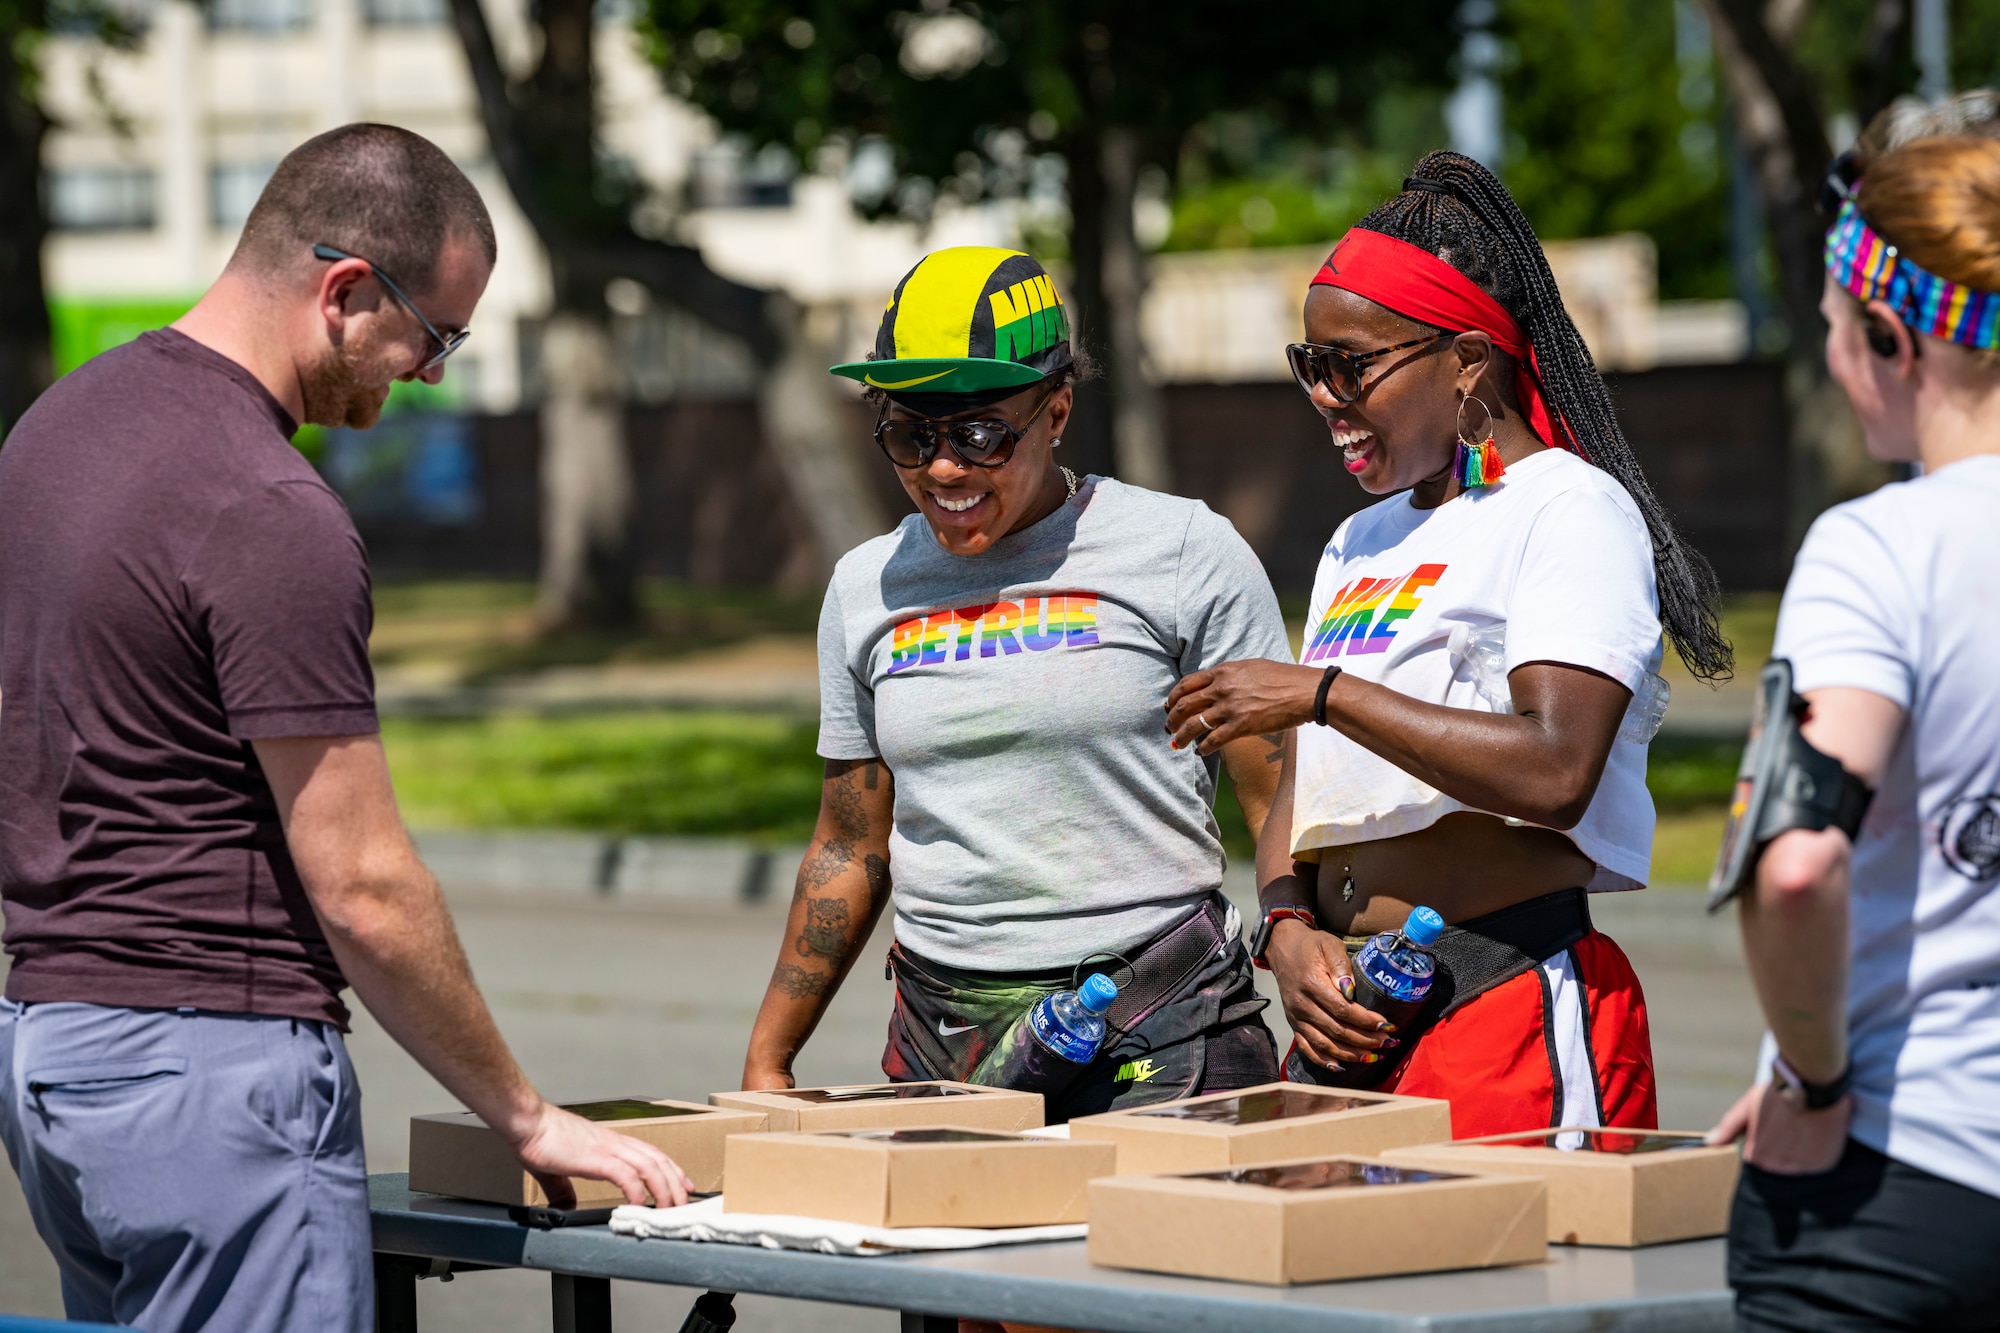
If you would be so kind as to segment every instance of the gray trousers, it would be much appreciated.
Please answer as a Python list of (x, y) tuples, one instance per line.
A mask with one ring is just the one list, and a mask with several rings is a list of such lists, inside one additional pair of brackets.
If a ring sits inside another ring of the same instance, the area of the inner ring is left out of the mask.
[(283, 1018), (0, 1000), (0, 1133), (39, 1233), (58, 1263), (68, 1318), (139, 1327), (151, 1333), (369, 1332), (374, 1322), (371, 1242), (358, 1087), (340, 1034), (328, 1024)]

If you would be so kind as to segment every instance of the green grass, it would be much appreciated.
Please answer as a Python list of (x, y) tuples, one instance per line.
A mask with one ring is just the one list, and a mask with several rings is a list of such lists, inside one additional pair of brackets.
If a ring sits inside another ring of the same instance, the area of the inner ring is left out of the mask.
[(544, 635), (536, 624), (534, 585), (526, 581), (467, 579), (384, 584), (375, 590), (376, 622), (370, 653), (378, 666), (425, 664), (445, 667), (468, 685), (553, 667), (665, 661), (770, 635), (811, 636), (816, 629), (820, 598), (818, 590), (717, 589), (660, 579), (643, 580), (640, 589), (640, 623), (618, 633)]
[(772, 841), (804, 841), (814, 827), (821, 783), (821, 762), (814, 753), (816, 728), (808, 722), (755, 714), (648, 712), (560, 717), (505, 715), (481, 720), (384, 719), (384, 740), (405, 819), (420, 828), (566, 828), (626, 834), (745, 835)]
[[(727, 835), (796, 842), (809, 836), (817, 811), (821, 770), (810, 721), (767, 714), (659, 712), (549, 716), (507, 715), (471, 720), (387, 719), (384, 736), (406, 816), (413, 826), (433, 828), (567, 828), (641, 835)], [(817, 594), (751, 590), (712, 590), (654, 580), (645, 584), (645, 626), (628, 635), (543, 639), (533, 632), (533, 587), (525, 582), (452, 581), (387, 585), (377, 590), (378, 624), (374, 647), (377, 663), (449, 661), (474, 680), (555, 665), (665, 659), (762, 635), (810, 635), (817, 611)], [(1708, 874), (1741, 742), (1662, 737), (1652, 744), (1648, 780), (1660, 813), (1653, 874), (1658, 882), (1700, 882)], [(1740, 674), (1752, 671), (1768, 652), (1776, 598), (1732, 599), (1724, 629), (1738, 645)], [(1241, 864), (1255, 854), (1231, 787), (1223, 781), (1215, 810), (1230, 857)], [(1304, 599), (1286, 598), (1282, 605), (1297, 638)], [(1676, 690), (1701, 687), (1676, 677)], [(1668, 675), (1679, 675), (1670, 653)]]

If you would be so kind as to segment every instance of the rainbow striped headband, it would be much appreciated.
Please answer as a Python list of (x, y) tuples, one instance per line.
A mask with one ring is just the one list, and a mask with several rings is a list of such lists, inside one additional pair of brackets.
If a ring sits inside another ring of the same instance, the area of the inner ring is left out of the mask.
[(1946, 280), (1919, 267), (1868, 226), (1852, 200), (1844, 202), (1825, 242), (1825, 266), (1837, 284), (1862, 301), (1881, 299), (1892, 307), (1913, 331), (1978, 349), (2000, 348), (2000, 294), (1984, 292)]

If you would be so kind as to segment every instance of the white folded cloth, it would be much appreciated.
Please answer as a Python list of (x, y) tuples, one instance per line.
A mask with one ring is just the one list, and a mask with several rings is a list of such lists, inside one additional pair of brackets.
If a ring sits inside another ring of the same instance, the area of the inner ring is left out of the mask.
[(1007, 1228), (882, 1228), (801, 1216), (724, 1213), (722, 1195), (674, 1208), (654, 1208), (626, 1205), (614, 1209), (610, 1224), (613, 1232), (644, 1238), (718, 1242), (842, 1255), (868, 1256), (911, 1251), (953, 1250), (1022, 1243), (1080, 1239), (1087, 1235), (1086, 1224)]

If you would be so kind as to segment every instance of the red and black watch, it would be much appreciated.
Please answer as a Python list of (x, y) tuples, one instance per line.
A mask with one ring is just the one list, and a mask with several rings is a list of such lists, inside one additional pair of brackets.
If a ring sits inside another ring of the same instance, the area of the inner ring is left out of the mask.
[(1275, 923), (1286, 918), (1302, 921), (1308, 928), (1317, 929), (1316, 915), (1310, 908), (1297, 904), (1277, 904), (1266, 909), (1263, 917), (1252, 934), (1249, 944), (1249, 950), (1254, 967), (1264, 970), (1270, 970), (1265, 955)]

